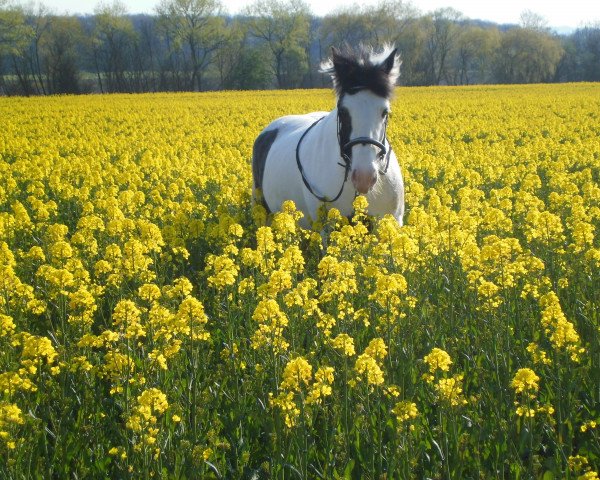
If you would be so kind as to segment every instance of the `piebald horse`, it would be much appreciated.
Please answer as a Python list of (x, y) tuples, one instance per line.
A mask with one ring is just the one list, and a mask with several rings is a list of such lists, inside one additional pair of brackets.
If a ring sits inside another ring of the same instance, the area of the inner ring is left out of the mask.
[(263, 130), (255, 141), (253, 151), (253, 197), (264, 205), (268, 212), (279, 211), (285, 200), (294, 200), (296, 208), (305, 214), (300, 224), (309, 228), (317, 218), (319, 208), (324, 202), (336, 208), (345, 216), (352, 215), (354, 198), (359, 194), (366, 195), (369, 204), (368, 213), (375, 216), (392, 214), (402, 226), (404, 209), (404, 188), (401, 170), (386, 134), (391, 99), (399, 72), (400, 63), (396, 49), (387, 48), (377, 54), (366, 48), (341, 52), (333, 47), (332, 58), (321, 65), (321, 72), (331, 74), (337, 98), (337, 107), (330, 112), (315, 112), (303, 115), (290, 115), (276, 119)]

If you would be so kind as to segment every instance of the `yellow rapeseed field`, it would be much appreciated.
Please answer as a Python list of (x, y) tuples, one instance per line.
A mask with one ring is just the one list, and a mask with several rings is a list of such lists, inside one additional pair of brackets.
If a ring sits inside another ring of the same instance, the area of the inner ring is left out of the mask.
[(332, 109), (335, 101), (331, 91), (249, 92), (0, 99), (0, 478), (544, 478), (598, 479), (600, 457), (600, 84), (397, 89), (388, 134), (406, 176), (407, 212), (402, 229), (392, 218), (368, 219), (365, 198), (357, 197), (352, 223), (331, 209), (310, 232), (296, 226), (300, 215), (291, 202), (271, 218), (251, 202), (251, 143), (264, 126), (280, 115)]

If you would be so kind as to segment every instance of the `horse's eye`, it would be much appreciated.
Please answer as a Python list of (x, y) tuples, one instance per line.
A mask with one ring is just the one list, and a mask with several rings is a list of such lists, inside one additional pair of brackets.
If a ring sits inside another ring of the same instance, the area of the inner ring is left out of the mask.
[(389, 111), (388, 109), (384, 109), (382, 113), (382, 118), (384, 118), (389, 115)]

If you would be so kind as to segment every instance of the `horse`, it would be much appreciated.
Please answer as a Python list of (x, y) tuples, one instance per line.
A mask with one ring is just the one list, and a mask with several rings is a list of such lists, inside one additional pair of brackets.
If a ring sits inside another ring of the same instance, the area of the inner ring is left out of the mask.
[(252, 160), (254, 201), (262, 203), (268, 213), (279, 211), (286, 200), (293, 200), (297, 209), (304, 214), (299, 224), (308, 229), (318, 217), (319, 208), (325, 203), (339, 210), (342, 215), (349, 217), (353, 214), (353, 201), (358, 194), (365, 195), (368, 201), (368, 214), (380, 217), (390, 213), (402, 226), (404, 210), (404, 187), (402, 173), (395, 154), (386, 135), (391, 100), (401, 64), (396, 48), (385, 47), (379, 54), (368, 48), (338, 50), (333, 46), (331, 58), (321, 64), (320, 72), (331, 75), (336, 96), (337, 107), (330, 112), (315, 112), (302, 115), (288, 115), (274, 120), (259, 134), (254, 143)]

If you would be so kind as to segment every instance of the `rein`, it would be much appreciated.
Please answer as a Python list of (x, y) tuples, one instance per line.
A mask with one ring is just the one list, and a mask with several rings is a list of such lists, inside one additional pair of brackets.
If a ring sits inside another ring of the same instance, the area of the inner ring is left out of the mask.
[[(305, 137), (311, 129), (327, 116), (326, 115), (318, 119), (307, 128), (299, 139), (296, 149), (296, 163), (304, 184), (311, 194), (316, 197), (319, 201), (326, 203), (332, 203), (339, 199), (342, 193), (352, 165), (352, 161), (349, 154), (352, 147), (358, 144), (365, 145), (370, 144), (379, 148), (378, 158), (386, 160), (383, 170), (379, 170), (379, 174), (386, 175), (389, 165), (392, 148), (386, 137), (388, 118), (386, 114), (382, 139), (379, 141), (369, 137), (357, 137), (342, 145), (341, 138), (341, 129), (342, 127), (339, 112), (342, 97), (339, 98), (337, 108), (337, 134), (340, 151), (340, 155), (344, 163), (338, 162), (338, 165), (344, 168), (344, 180), (338, 193), (333, 199), (323, 196), (318, 195), (313, 189), (307, 179), (300, 160), (300, 147)], [(354, 88), (351, 94), (361, 90), (363, 88)], [(388, 147), (384, 146), (387, 141)]]

